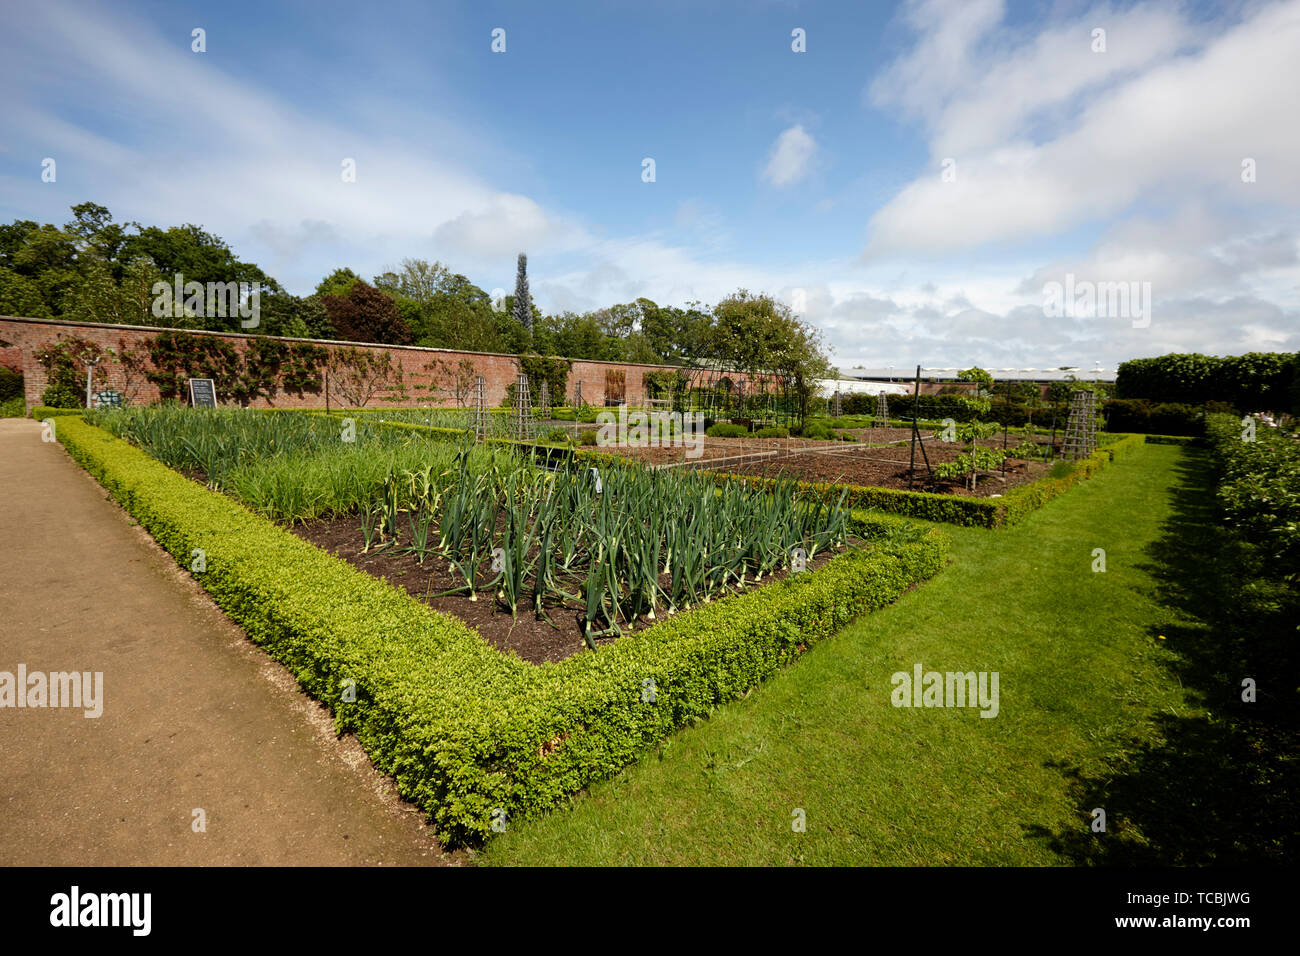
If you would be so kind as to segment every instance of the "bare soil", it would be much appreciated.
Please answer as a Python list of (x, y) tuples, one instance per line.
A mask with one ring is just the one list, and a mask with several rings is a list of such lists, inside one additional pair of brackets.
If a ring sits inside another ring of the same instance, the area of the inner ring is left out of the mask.
[[(919, 445), (915, 455), (915, 472), (911, 470), (912, 451), (908, 443), (879, 448), (849, 445), (832, 452), (809, 452), (721, 463), (715, 469), (738, 474), (793, 478), (797, 480), (909, 490), (909, 475), (914, 476), (910, 490), (981, 497), (1005, 494), (1010, 489), (1043, 477), (1051, 468), (1045, 462), (1007, 459), (1003, 470), (979, 473), (974, 491), (969, 488), (968, 479), (938, 479), (927, 472), (926, 457), (931, 465), (951, 461), (961, 453), (961, 445), (942, 443), (932, 439), (924, 442), (924, 456)], [(1000, 438), (979, 441), (980, 446), (1001, 449), (1002, 444)]]
[[(616, 454), (652, 465), (681, 464), (692, 467), (710, 463), (717, 464), (729, 459), (776, 454), (791, 455), (810, 450), (840, 449), (854, 443), (838, 440), (807, 440), (796, 437), (780, 439), (762, 439), (753, 437), (721, 438), (700, 436), (701, 445), (671, 445), (660, 447), (597, 446), (595, 450)], [(909, 440), (911, 434), (909, 429), (890, 428), (886, 429), (858, 429), (840, 433), (853, 435), (858, 442), (883, 445), (893, 442)]]

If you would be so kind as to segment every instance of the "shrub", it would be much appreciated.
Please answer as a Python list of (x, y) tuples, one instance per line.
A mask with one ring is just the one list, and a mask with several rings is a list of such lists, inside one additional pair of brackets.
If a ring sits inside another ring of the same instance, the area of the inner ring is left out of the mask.
[(750, 433), (746, 427), (739, 425), (728, 423), (717, 423), (706, 429), (706, 433), (708, 437), (717, 438), (730, 438), (747, 437)]
[(334, 709), (336, 730), (354, 732), (379, 770), (392, 775), (400, 792), (427, 812), (448, 844), (475, 842), (490, 836), (494, 818), (522, 819), (560, 805), (579, 789), (633, 761), (679, 727), (746, 693), (760, 681), (860, 615), (883, 606), (943, 567), (947, 538), (933, 531), (919, 538), (897, 525), (872, 548), (840, 554), (816, 572), (802, 574), (677, 615), (602, 650), (538, 667), (492, 648), (468, 627), (277, 527), (224, 496), (205, 489), (101, 430), (72, 417), (58, 432), (67, 450), (185, 567), (197, 547), (206, 552), (207, 568), (197, 579), (248, 635), (291, 670), (307, 693)]
[(50, 407), (68, 409), (81, 409), (84, 404), (84, 393), (78, 390), (63, 384), (54, 384), (46, 387), (42, 394), (42, 404)]
[(64, 408), (41, 405), (33, 406), (30, 414), (32, 418), (39, 421), (47, 418), (74, 415), (80, 415), (83, 411), (82, 407), (70, 408)]
[(6, 401), (18, 397), (24, 397), (24, 380), (23, 375), (6, 367), (0, 366), (0, 401)]
[(1187, 404), (1165, 403), (1155, 405), (1143, 399), (1115, 399), (1105, 403), (1103, 409), (1107, 418), (1107, 430), (1113, 432), (1170, 435), (1199, 436), (1204, 433), (1204, 420), (1201, 408)]
[(754, 437), (767, 439), (778, 438), (787, 438), (789, 435), (789, 431), (786, 427), (780, 426), (770, 426), (759, 429), (754, 433)]
[(823, 422), (819, 420), (805, 424), (801, 431), (801, 437), (810, 440), (833, 440), (837, 437), (835, 431)]
[(20, 395), (0, 401), (0, 418), (23, 417), (25, 414), (25, 398)]
[(584, 446), (595, 446), (597, 442), (598, 431), (593, 429), (579, 431), (578, 438), (578, 444)]
[(1286, 436), (1277, 429), (1261, 425), (1257, 426), (1253, 441), (1243, 440), (1243, 424), (1234, 416), (1216, 415), (1210, 417), (1207, 432), (1217, 463), (1220, 479), (1216, 495), (1228, 526), (1251, 543), (1268, 565), (1269, 576), (1293, 582), (1300, 581), (1300, 441)]
[(1116, 396), (1127, 399), (1143, 399), (1153, 403), (1179, 403), (1200, 404), (1211, 401), (1225, 403), (1243, 411), (1278, 410), (1300, 411), (1295, 403), (1300, 396), (1300, 353), (1248, 353), (1237, 356), (1218, 357), (1191, 353), (1175, 353), (1153, 358), (1136, 359), (1121, 363), (1117, 369)]
[[(988, 399), (953, 395), (889, 395), (887, 399), (890, 417), (900, 417), (909, 418), (913, 416), (929, 420), (939, 420), (950, 418), (959, 423), (987, 418), (992, 405)], [(874, 413), (874, 406), (862, 413)], [(875, 402), (876, 398), (872, 395), (871, 400)]]

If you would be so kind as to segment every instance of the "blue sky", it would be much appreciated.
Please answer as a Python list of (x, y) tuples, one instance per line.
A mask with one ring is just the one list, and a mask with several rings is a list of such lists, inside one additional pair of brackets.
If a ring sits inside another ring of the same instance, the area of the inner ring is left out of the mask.
[[(512, 286), (515, 252), (528, 252), (534, 296), (545, 310), (585, 310), (644, 295), (662, 303), (711, 302), (741, 286), (796, 302), (845, 365), (1109, 366), (1132, 355), (1300, 348), (1298, 237), (1300, 194), (1300, 2), (1006, 4), (991, 0), (849, 3), (82, 4), (54, 1), (2, 13), (0, 65), (9, 104), (0, 120), (0, 217), (65, 222), (69, 205), (88, 199), (108, 205), (118, 220), (200, 223), (300, 294), (339, 264), (371, 276), (407, 256), (440, 260), (486, 289)], [(1077, 281), (1150, 283), (1152, 303), (1146, 324), (1126, 315), (1045, 316), (1044, 287), (1069, 275)], [(40, 181), (42, 158), (57, 160), (57, 182)], [(342, 159), (356, 160), (357, 182), (341, 182)], [(206, 30), (206, 53), (191, 52), (193, 28)], [(506, 52), (492, 53), (492, 29), (506, 30)], [(791, 51), (793, 29), (806, 31), (806, 53)], [(655, 160), (656, 181), (642, 182), (643, 158)], [(1259, 170), (1250, 184), (1239, 176), (1245, 158)]]

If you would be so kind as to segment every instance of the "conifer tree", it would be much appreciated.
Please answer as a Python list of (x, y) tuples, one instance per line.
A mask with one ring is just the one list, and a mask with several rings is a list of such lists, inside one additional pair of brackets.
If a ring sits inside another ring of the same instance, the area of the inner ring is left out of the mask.
[(525, 254), (519, 253), (517, 263), (517, 274), (515, 290), (513, 301), (513, 316), (531, 335), (533, 322), (532, 307), (527, 275), (527, 258)]

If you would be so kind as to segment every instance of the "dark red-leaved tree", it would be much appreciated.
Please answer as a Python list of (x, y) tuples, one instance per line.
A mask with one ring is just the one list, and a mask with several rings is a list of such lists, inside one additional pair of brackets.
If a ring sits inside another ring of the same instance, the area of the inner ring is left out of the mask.
[(356, 281), (346, 296), (323, 296), (323, 302), (329, 318), (339, 338), (350, 341), (402, 345), (414, 344), (414, 334), (400, 314), (393, 298), (363, 281)]

